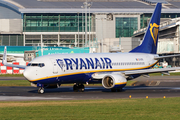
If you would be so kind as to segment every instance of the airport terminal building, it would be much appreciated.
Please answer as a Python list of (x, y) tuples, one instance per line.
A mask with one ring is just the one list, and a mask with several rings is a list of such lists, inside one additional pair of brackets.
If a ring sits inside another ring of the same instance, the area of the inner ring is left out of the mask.
[[(153, 11), (157, 1), (163, 3), (161, 17), (161, 21), (168, 21), (174, 18), (180, 17), (180, 0), (88, 0), (86, 5), (85, 0), (0, 0), (0, 45), (13, 46), (48, 46), (71, 47), (69, 48), (78, 47), (88, 47), (92, 48), (91, 52), (109, 52), (118, 51), (127, 52), (131, 49), (135, 47), (139, 44), (141, 39), (140, 35), (137, 31), (141, 29), (146, 27)], [(175, 38), (180, 39), (177, 29)], [(171, 51), (176, 53), (180, 50), (178, 46), (177, 50)], [(179, 40), (178, 40), (176, 44), (179, 46)]]

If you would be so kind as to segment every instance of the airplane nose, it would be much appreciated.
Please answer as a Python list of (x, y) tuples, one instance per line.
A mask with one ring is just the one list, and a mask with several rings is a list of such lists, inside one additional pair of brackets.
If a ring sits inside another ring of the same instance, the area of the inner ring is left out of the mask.
[(25, 69), (23, 73), (24, 77), (28, 80), (30, 80), (31, 75), (28, 69)]

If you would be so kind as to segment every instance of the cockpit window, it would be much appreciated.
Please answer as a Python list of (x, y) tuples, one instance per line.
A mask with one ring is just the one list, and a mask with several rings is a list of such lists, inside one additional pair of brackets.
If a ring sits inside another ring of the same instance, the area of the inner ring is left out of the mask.
[(46, 65), (43, 63), (39, 63), (39, 67), (44, 67)]
[(31, 66), (31, 62), (30, 64), (29, 62), (27, 66)]
[(28, 66), (33, 66), (44, 67), (46, 65), (43, 63), (28, 63), (27, 67)]
[(38, 66), (38, 63), (32, 63), (31, 66)]

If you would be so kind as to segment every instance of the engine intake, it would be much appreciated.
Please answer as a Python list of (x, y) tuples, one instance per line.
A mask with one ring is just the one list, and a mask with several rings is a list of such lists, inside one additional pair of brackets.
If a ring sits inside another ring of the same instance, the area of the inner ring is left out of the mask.
[(104, 76), (103, 80), (102, 78), (102, 83), (103, 87), (107, 89), (118, 88), (122, 88), (126, 85), (127, 81), (126, 78), (121, 75), (115, 74), (112, 74)]

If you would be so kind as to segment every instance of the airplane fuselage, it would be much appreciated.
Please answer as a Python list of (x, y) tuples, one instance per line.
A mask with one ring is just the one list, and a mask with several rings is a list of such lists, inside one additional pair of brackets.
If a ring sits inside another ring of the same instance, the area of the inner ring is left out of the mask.
[[(110, 72), (119, 71), (123, 72), (124, 71), (133, 70), (144, 69), (152, 67), (158, 61), (153, 58), (158, 55), (154, 54), (136, 53), (100, 53), (102, 54), (91, 53), (89, 54), (85, 53), (83, 54), (60, 54), (44, 56), (39, 57), (30, 62), (28, 66), (25, 70), (24, 72), (24, 76), (31, 82), (36, 83), (46, 84), (50, 84), (61, 83), (59, 84), (68, 83), (80, 83), (93, 82), (91, 75), (98, 72)], [(38, 64), (40, 64), (45, 64), (42, 66)]]

